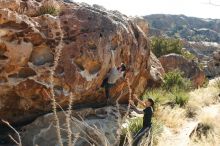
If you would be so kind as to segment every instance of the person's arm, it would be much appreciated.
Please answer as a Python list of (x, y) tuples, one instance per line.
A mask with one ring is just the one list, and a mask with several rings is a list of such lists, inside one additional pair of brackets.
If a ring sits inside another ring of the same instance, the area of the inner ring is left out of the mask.
[(146, 107), (146, 104), (137, 97), (137, 95), (133, 95), (134, 99), (137, 100), (139, 104), (145, 107)]
[(145, 113), (141, 110), (140, 110), (137, 108), (132, 100), (129, 100), (129, 102), (131, 106), (134, 110), (134, 111), (139, 114), (143, 114)]
[(112, 68), (115, 67), (115, 55), (113, 50), (111, 50), (111, 58)]

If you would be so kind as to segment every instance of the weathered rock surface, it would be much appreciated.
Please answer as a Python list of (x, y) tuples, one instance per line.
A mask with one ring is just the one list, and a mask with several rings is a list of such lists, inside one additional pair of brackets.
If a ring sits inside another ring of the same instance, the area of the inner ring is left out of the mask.
[(205, 72), (207, 76), (212, 78), (213, 77), (219, 76), (220, 74), (220, 50), (213, 52), (212, 56), (208, 62), (207, 61), (207, 66), (205, 66)]
[(211, 42), (191, 42), (183, 41), (184, 46), (189, 52), (193, 54), (197, 57), (200, 64), (204, 68), (205, 74), (208, 78), (213, 78), (217, 77), (220, 73), (220, 67), (218, 67), (218, 53), (220, 49), (220, 44)]
[(167, 72), (172, 71), (178, 69), (184, 73), (185, 77), (190, 78), (192, 82), (195, 87), (197, 87), (202, 86), (205, 80), (205, 75), (203, 71), (199, 68), (197, 63), (192, 60), (193, 61), (188, 60), (181, 55), (176, 54), (172, 53), (172, 54), (165, 55), (160, 57), (159, 59), (166, 73)]
[[(123, 113), (119, 113), (117, 108), (109, 106), (109, 107), (94, 109), (89, 108), (87, 109), (72, 112), (72, 118), (70, 122), (72, 135), (73, 135), (72, 140), (75, 146), (89, 146), (92, 144), (99, 146), (114, 146), (118, 145), (121, 127), (120, 123), (120, 119), (122, 115), (124, 115), (127, 109), (126, 107), (121, 107), (120, 110)], [(54, 122), (54, 118), (53, 114), (49, 114), (38, 118), (34, 122), (27, 126), (23, 127), (21, 134), (22, 138), (23, 146), (52, 146), (59, 145), (56, 134), (56, 128)], [(59, 112), (58, 115), (61, 125), (61, 130), (63, 145), (67, 145), (68, 140), (67, 136), (66, 125), (66, 117), (63, 112)]]
[[(56, 102), (63, 107), (67, 106), (71, 92), (74, 105), (93, 103), (97, 104), (106, 100), (104, 90), (100, 89), (102, 82), (110, 68), (111, 50), (115, 50), (116, 61), (116, 65), (120, 65), (121, 61), (125, 63), (129, 69), (126, 75), (131, 85), (132, 91), (138, 95), (142, 94), (149, 84), (148, 80), (159, 82), (160, 78), (155, 78), (154, 72), (158, 75), (164, 73), (155, 69), (160, 64), (156, 58), (152, 59), (150, 53), (149, 42), (146, 36), (137, 24), (118, 12), (114, 12), (85, 5), (81, 5), (74, 3), (68, 3), (58, 2), (62, 12), (57, 16), (52, 16), (48, 14), (38, 16), (32, 15), (30, 11), (38, 8), (44, 1), (29, 0), (25, 5), (27, 8), (20, 10), (22, 1), (16, 0), (11, 0), (10, 6), (3, 1), (0, 1), (0, 95), (0, 117), (12, 123), (23, 122), (51, 110), (51, 98), (54, 89)], [(125, 80), (119, 80), (111, 91), (112, 97), (119, 98), (121, 103), (126, 103), (128, 100), (128, 88)], [(55, 73), (51, 72), (56, 65)], [(60, 49), (62, 53), (58, 53)]]

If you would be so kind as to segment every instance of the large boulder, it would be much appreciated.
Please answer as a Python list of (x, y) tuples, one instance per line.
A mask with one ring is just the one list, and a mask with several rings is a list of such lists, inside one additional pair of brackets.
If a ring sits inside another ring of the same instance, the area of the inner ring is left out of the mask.
[[(121, 112), (116, 112), (118, 111), (117, 107), (108, 106), (110, 107), (99, 108), (95, 109), (90, 108), (74, 111), (72, 111), (72, 117), (70, 121), (71, 131), (67, 131), (66, 124), (66, 117), (64, 112), (58, 112), (58, 116), (60, 120), (61, 135), (64, 146), (68, 144), (67, 132), (72, 133), (72, 141), (74, 146), (90, 146), (91, 144), (103, 146), (118, 146), (119, 144), (121, 130), (122, 128), (120, 123), (123, 122), (119, 119), (126, 113), (127, 108), (125, 106), (121, 106), (120, 109)], [(56, 127), (54, 122), (54, 118), (53, 114), (49, 114), (42, 116), (37, 119), (32, 123), (22, 128), (21, 134), (23, 146), (52, 146), (59, 145), (56, 133)]]
[(204, 72), (200, 69), (198, 64), (195, 61), (191, 60), (187, 60), (184, 56), (177, 54), (172, 53), (172, 54), (165, 55), (160, 57), (159, 59), (166, 73), (167, 72), (172, 71), (177, 69), (183, 72), (185, 77), (190, 79), (195, 87), (197, 87), (202, 86), (205, 81), (205, 76)]
[[(101, 87), (102, 82), (105, 78), (111, 66), (111, 50), (115, 50), (116, 62), (117, 66), (124, 62), (127, 66), (128, 70), (126, 74), (127, 80), (120, 79), (111, 90), (112, 97), (116, 99), (119, 98), (119, 103), (124, 103), (128, 102), (128, 92), (130, 87), (136, 95), (141, 95), (149, 84), (148, 80), (159, 82), (158, 73), (162, 75), (162, 71), (155, 71), (159, 62), (155, 57), (152, 61), (149, 44), (149, 41), (145, 34), (137, 24), (124, 15), (116, 11), (109, 11), (95, 7), (73, 3), (65, 3), (59, 0), (58, 4), (61, 10), (58, 16), (52, 16), (48, 14), (36, 15), (29, 15), (30, 9), (24, 9), (22, 13), (17, 7), (10, 6), (11, 9), (0, 7), (0, 117), (12, 123), (17, 123), (31, 120), (41, 114), (50, 111), (52, 107), (51, 98), (55, 97), (56, 103), (64, 108), (67, 107), (71, 94), (73, 99), (73, 105), (80, 105), (89, 104), (94, 106), (105, 101), (106, 99), (104, 91)], [(38, 8), (44, 1), (29, 0), (27, 6)], [(0, 6), (6, 2), (0, 1)], [(156, 79), (154, 73), (156, 73)]]

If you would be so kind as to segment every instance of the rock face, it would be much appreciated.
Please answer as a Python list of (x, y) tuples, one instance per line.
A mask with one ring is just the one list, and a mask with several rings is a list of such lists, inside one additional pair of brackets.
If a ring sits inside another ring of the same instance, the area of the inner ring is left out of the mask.
[(220, 52), (219, 50), (214, 52), (213, 53), (213, 54), (211, 58), (207, 63), (207, 66), (205, 66), (205, 72), (207, 76), (211, 78), (214, 77), (219, 76), (220, 74)]
[(182, 41), (185, 48), (191, 53), (195, 55), (198, 59), (199, 63), (203, 66), (205, 73), (205, 74), (208, 78), (212, 78), (216, 77), (220, 74), (220, 70), (218, 66), (218, 63), (219, 61), (217, 56), (220, 49), (220, 44), (211, 42), (192, 42)]
[(167, 72), (172, 71), (178, 69), (184, 73), (185, 77), (189, 78), (192, 82), (195, 87), (197, 87), (202, 86), (205, 80), (205, 75), (203, 71), (199, 68), (197, 63), (193, 61), (190, 61), (186, 59), (181, 55), (175, 54), (170, 54), (162, 56), (159, 59), (166, 73)]
[[(117, 112), (117, 108), (109, 106), (104, 108), (92, 109), (90, 108), (78, 111), (74, 111), (72, 114), (73, 117), (70, 123), (71, 127), (71, 131), (73, 134), (73, 140), (74, 146), (90, 146), (91, 144), (103, 146), (114, 146), (118, 145), (120, 133), (120, 128), (123, 128), (119, 124), (120, 118), (123, 114)], [(54, 118), (53, 114), (49, 114), (36, 119), (34, 122), (27, 126), (23, 127), (22, 137), (23, 146), (37, 146), (35, 145), (44, 146), (51, 146), (60, 145), (57, 141), (56, 133), (56, 129), (54, 126)], [(61, 126), (62, 129), (66, 129), (65, 113), (59, 111), (58, 116), (60, 120)], [(64, 130), (61, 132), (62, 136), (63, 145), (67, 145), (68, 140), (67, 139), (67, 131)], [(120, 111), (126, 112), (126, 107), (121, 107)]]
[[(151, 57), (148, 39), (138, 25), (127, 17), (118, 12), (101, 9), (85, 5), (81, 5), (74, 3), (57, 2), (61, 10), (58, 16), (52, 16), (48, 14), (42, 14), (40, 15), (32, 14), (45, 2), (37, 0), (30, 0), (24, 4), (25, 1), (14, 0), (10, 0), (10, 4), (5, 4), (5, 1), (0, 1), (0, 117), (12, 123), (23, 122), (51, 110), (51, 99), (54, 95), (57, 103), (65, 109), (72, 93), (73, 103), (75, 105), (92, 103), (97, 104), (106, 100), (104, 90), (100, 89), (102, 82), (110, 68), (111, 50), (115, 50), (116, 62), (117, 67), (122, 62), (126, 64), (128, 68), (126, 76), (129, 80), (132, 91), (138, 95), (141, 95), (149, 84), (148, 80), (160, 82), (160, 78), (155, 78), (154, 73), (158, 74), (163, 74), (163, 72), (155, 70), (159, 63), (157, 59)], [(128, 87), (126, 81), (121, 78), (111, 90), (111, 94), (115, 99), (120, 97), (119, 102), (124, 103), (128, 102)], [(22, 2), (25, 8), (21, 8)]]

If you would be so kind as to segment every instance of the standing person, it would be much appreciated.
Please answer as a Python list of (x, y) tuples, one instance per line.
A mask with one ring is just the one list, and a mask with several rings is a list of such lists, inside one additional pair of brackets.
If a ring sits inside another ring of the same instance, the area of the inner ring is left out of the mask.
[(125, 75), (126, 67), (124, 63), (120, 63), (122, 64), (118, 67), (116, 67), (115, 62), (115, 55), (112, 49), (111, 51), (111, 68), (108, 74), (107, 73), (107, 77), (103, 80), (102, 87), (106, 88), (105, 89), (105, 92), (107, 100), (107, 104), (109, 104), (111, 99), (112, 99), (110, 94), (110, 90), (121, 77), (122, 79)]
[[(143, 125), (142, 127), (134, 137), (133, 140), (133, 146), (137, 146), (137, 145), (141, 139), (144, 135), (148, 136), (149, 133), (151, 128), (151, 123), (152, 125), (151, 121), (153, 114), (153, 109), (154, 103), (153, 99), (149, 98), (144, 102), (139, 99), (136, 95), (134, 95), (134, 99), (137, 100), (140, 105), (142, 105), (145, 109), (142, 111), (138, 110), (133, 101), (131, 99), (129, 102), (136, 112), (140, 114), (144, 114), (143, 121)], [(150, 145), (150, 142), (147, 144)]]

